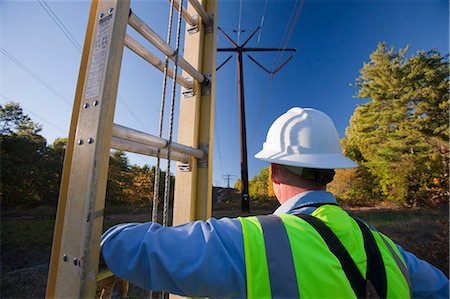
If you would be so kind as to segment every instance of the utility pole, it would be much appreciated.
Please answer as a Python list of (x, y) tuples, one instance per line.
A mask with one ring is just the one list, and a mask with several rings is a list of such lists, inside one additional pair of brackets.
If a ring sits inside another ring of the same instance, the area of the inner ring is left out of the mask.
[(230, 188), (230, 179), (236, 176), (234, 175), (233, 175), (229, 173), (227, 174), (222, 176), (227, 182), (227, 194), (229, 201), (230, 199), (230, 193), (231, 195)]
[(236, 176), (231, 174), (227, 174), (222, 176), (225, 181), (226, 179), (227, 183), (227, 189), (230, 189), (230, 179)]
[[(245, 111), (244, 90), (243, 54), (245, 52), (268, 52), (291, 51), (295, 52), (296, 48), (277, 48), (245, 47), (247, 44), (258, 31), (260, 27), (256, 28), (254, 32), (250, 36), (243, 44), (239, 45), (234, 41), (219, 27), (219, 29), (227, 39), (234, 47), (230, 48), (218, 48), (216, 52), (228, 52), (237, 53), (238, 59), (237, 58), (238, 68), (238, 94), (239, 102), (240, 124), (241, 163), (242, 199), (241, 197), (242, 203), (241, 211), (246, 213), (250, 212), (248, 186), (248, 173), (247, 152), (246, 129)], [(249, 58), (259, 67), (268, 73), (272, 77), (294, 57), (292, 55), (283, 63), (273, 71), (270, 71), (249, 55)], [(232, 58), (231, 54), (222, 64), (218, 66), (216, 70), (218, 70)]]

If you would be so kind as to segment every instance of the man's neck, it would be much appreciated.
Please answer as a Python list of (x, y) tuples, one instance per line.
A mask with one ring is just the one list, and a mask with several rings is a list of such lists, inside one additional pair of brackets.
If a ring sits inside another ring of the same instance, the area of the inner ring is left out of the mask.
[(307, 187), (303, 187), (287, 185), (281, 184), (280, 189), (280, 195), (278, 199), (281, 205), (282, 204), (294, 196), (301, 193), (309, 191), (314, 191), (325, 190), (325, 187), (321, 188)]

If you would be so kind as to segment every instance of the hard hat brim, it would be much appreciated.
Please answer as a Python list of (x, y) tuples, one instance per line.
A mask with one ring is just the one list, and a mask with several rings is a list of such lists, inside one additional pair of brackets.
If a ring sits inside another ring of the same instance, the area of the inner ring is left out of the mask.
[(355, 168), (359, 165), (341, 154), (316, 154), (312, 155), (304, 154), (303, 155), (286, 153), (282, 153), (263, 149), (255, 155), (255, 158), (273, 163), (284, 165), (299, 167), (322, 169), (354, 168)]

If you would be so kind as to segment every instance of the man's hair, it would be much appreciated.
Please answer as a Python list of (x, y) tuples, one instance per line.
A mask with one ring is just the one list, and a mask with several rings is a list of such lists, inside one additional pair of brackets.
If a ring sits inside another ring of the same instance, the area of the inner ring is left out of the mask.
[(325, 169), (307, 168), (288, 166), (284, 165), (285, 168), (294, 173), (300, 177), (305, 180), (311, 181), (318, 184), (322, 186), (324, 186), (331, 182), (333, 180), (335, 173), (334, 169)]

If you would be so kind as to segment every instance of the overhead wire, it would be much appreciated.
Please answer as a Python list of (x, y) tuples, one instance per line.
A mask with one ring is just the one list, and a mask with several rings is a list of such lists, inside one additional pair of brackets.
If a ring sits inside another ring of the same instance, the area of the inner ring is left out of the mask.
[(243, 0), (240, 0), (239, 17), (238, 21), (237, 38), (237, 43), (239, 46), (240, 42), (241, 26), (242, 17), (243, 5)]
[[(280, 48), (286, 48), (292, 36), (292, 34), (295, 28), (301, 12), (303, 8), (305, 0), (296, 0), (289, 19), (284, 31), (280, 44)], [(281, 59), (284, 52), (280, 51), (273, 63), (274, 67), (278, 64)]]
[(269, 0), (266, 0), (265, 3), (263, 10), (263, 11), (260, 23), (260, 29), (257, 40), (258, 44), (260, 43), (260, 40), (264, 24), (265, 18), (265, 16)]
[[(292, 36), (292, 34), (295, 28), (301, 12), (303, 8), (305, 0), (301, 0), (297, 0), (294, 5), (289, 19), (284, 31), (282, 39), (280, 45), (281, 48), (286, 48)], [(271, 79), (270, 84), (269, 91), (264, 93), (265, 96), (263, 101), (263, 105), (259, 106), (260, 110), (258, 119), (257, 124), (258, 124), (263, 114), (262, 112), (265, 108), (265, 103), (270, 95), (273, 86), (273, 82)], [(275, 66), (277, 66), (284, 52), (280, 51), (276, 57), (273, 64)], [(290, 60), (289, 58), (288, 60), (278, 67), (278, 70)], [(257, 125), (256, 125), (252, 137), (255, 138)]]
[[(214, 126), (214, 140), (216, 141), (218, 154), (219, 163), (220, 169), (220, 173), (224, 174), (223, 173), (223, 168), (221, 151), (220, 138), (219, 134), (219, 130), (217, 126), (215, 125)], [(216, 110), (214, 110), (214, 115), (215, 119), (214, 120), (214, 124), (218, 123), (217, 115)]]
[[(21, 105), (21, 108), (28, 113), (38, 118), (55, 128), (67, 135), (68, 134), (67, 130), (63, 129), (57, 125), (43, 117), (35, 113), (29, 109)], [(0, 94), (0, 97), (4, 98), (6, 101), (13, 102), (13, 100), (2, 94)]]
[(0, 46), (0, 52), (14, 63), (25, 71), (31, 76), (39, 82), (45, 87), (59, 99), (63, 101), (63, 102), (71, 107), (72, 103), (43, 79), (26, 66), (15, 57), (7, 51), (7, 50)]
[(69, 40), (72, 44), (78, 51), (80, 53), (82, 52), (82, 48), (81, 46), (71, 33), (65, 26), (59, 18), (45, 1), (46, 0), (37, 0), (37, 1), (58, 27), (60, 28), (63, 33)]
[[(46, 2), (45, 0), (36, 0), (41, 6), (48, 15), (55, 23), (63, 33), (67, 37), (71, 43), (80, 54), (82, 53), (82, 48), (79, 43), (74, 37), (69, 29), (68, 29), (57, 15)], [(119, 102), (124, 105), (125, 109), (136, 122), (138, 124), (145, 130), (148, 130), (148, 127), (144, 123), (138, 116), (127, 102), (122, 95), (118, 93)]]
[[(273, 87), (273, 80), (274, 80), (273, 76), (268, 76), (266, 80), (268, 80), (268, 84), (264, 84), (265, 89), (263, 93), (263, 98), (259, 102), (258, 106), (258, 110), (256, 114), (256, 119), (254, 123), (253, 128), (250, 135), (249, 142), (250, 146), (252, 144), (256, 136), (256, 133), (261, 120)], [(257, 42), (259, 44), (263, 28), (269, 0), (266, 0), (264, 6), (261, 18), (260, 25), (260, 29)], [(255, 71), (255, 67), (253, 64), (253, 72)], [(250, 77), (253, 78), (253, 75)]]

